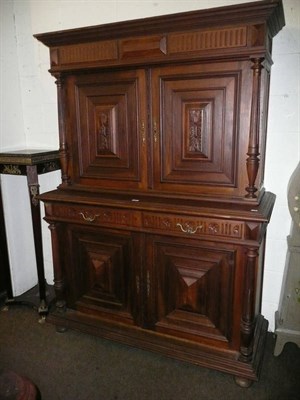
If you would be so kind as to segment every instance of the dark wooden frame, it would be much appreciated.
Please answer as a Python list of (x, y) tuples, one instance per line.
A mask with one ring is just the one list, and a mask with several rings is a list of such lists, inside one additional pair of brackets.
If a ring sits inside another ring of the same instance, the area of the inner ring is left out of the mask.
[[(56, 300), (56, 308), (48, 318), (60, 331), (69, 327), (150, 350), (157, 351), (172, 357), (233, 374), (240, 386), (248, 386), (259, 377), (268, 323), (261, 314), (261, 300), (266, 230), (276, 198), (263, 187), (270, 69), (272, 64), (272, 39), (284, 25), (282, 0), (266, 0), (258, 2), (36, 35), (35, 37), (50, 48), (51, 73), (56, 79), (57, 84), (62, 182), (58, 189), (42, 196), (52, 237)], [(203, 146), (197, 138), (203, 134)]]

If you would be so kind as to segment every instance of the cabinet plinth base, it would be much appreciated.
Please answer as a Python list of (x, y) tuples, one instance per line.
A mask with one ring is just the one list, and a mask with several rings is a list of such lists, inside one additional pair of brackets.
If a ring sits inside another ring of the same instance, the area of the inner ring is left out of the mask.
[(103, 321), (97, 318), (72, 310), (68, 310), (64, 316), (54, 311), (47, 316), (47, 322), (54, 324), (61, 333), (61, 327), (64, 327), (63, 331), (70, 329), (76, 330), (106, 339), (111, 340), (148, 351), (152, 351), (166, 356), (171, 358), (233, 375), (237, 384), (242, 387), (249, 387), (253, 382), (258, 380), (262, 363), (268, 324), (269, 323), (260, 314), (257, 319), (257, 327), (255, 333), (253, 348), (253, 355), (252, 362), (246, 363), (239, 360), (239, 352), (222, 349), (216, 349), (206, 346), (201, 343), (189, 342), (180, 339), (176, 337), (172, 338), (156, 332), (140, 328), (136, 326), (126, 326), (122, 324)]

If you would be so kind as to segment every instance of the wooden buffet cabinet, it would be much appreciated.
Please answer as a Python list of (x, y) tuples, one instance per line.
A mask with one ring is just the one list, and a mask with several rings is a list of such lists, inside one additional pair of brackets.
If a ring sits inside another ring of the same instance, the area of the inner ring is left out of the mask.
[(263, 272), (265, 234), (276, 196), (263, 189), (265, 145), (272, 39), (285, 24), (281, 0), (265, 0), (251, 3), (35, 35), (42, 42), (50, 48), (51, 74), (57, 79), (62, 182), (57, 190), (42, 195), (52, 236), (56, 306), (47, 318), (61, 330), (69, 327), (232, 374), (240, 386), (249, 386), (259, 375), (268, 323), (260, 313)]

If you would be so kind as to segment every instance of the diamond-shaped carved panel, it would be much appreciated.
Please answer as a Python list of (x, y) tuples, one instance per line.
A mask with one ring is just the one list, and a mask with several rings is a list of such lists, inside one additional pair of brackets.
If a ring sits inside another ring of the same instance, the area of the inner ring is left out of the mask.
[(81, 240), (79, 243), (80, 249), (80, 259), (87, 270), (85, 293), (82, 296), (88, 298), (94, 302), (105, 306), (117, 308), (122, 308), (125, 298), (124, 266), (125, 268), (124, 261), (123, 247), (115, 243), (97, 243), (97, 245), (91, 243), (87, 243)]
[(116, 277), (123, 271), (115, 271), (114, 262), (114, 257), (116, 250), (119, 251), (119, 249), (114, 249), (111, 254), (105, 254), (105, 249), (101, 249), (96, 252), (93, 250), (86, 249), (87, 253), (89, 273), (89, 288), (87, 294), (89, 296), (100, 298), (104, 301), (105, 300), (109, 300), (110, 302), (114, 302), (115, 306), (121, 307), (122, 305), (124, 295), (117, 286)]
[(155, 326), (157, 330), (170, 334), (180, 333), (183, 337), (198, 336), (203, 336), (226, 342), (230, 341), (231, 329), (234, 270), (234, 252), (225, 250), (190, 246), (178, 243), (172, 244), (156, 243), (155, 250), (155, 259), (160, 261), (156, 270), (158, 286), (158, 296), (157, 319)]
[(80, 231), (80, 229), (72, 228), (69, 252), (70, 252), (72, 261), (68, 266), (67, 275), (68, 281), (72, 281), (72, 285), (67, 285), (71, 290), (68, 301), (72, 307), (85, 312), (92, 312), (97, 313), (102, 316), (106, 315), (128, 323), (133, 323), (133, 309), (131, 289), (132, 282), (134, 281), (131, 261), (132, 245), (130, 235), (123, 233), (125, 235), (109, 233), (92, 229)]

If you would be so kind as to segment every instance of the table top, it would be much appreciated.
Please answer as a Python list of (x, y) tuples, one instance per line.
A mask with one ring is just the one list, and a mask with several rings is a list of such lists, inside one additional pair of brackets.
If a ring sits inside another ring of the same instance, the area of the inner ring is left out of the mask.
[(29, 165), (33, 165), (41, 163), (60, 159), (59, 158), (59, 150), (31, 149), (15, 149), (13, 150), (7, 150), (3, 152), (0, 152), (0, 164), (8, 164)]

